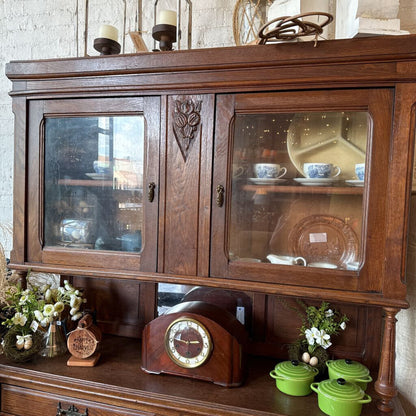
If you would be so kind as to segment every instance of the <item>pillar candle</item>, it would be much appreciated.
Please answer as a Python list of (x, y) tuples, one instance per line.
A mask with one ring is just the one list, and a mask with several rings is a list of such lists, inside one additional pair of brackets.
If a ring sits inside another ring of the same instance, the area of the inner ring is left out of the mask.
[(110, 39), (116, 42), (118, 42), (118, 29), (113, 26), (105, 24), (104, 24), (100, 26), (99, 33), (99, 38), (103, 38)]
[(156, 24), (166, 24), (174, 26), (176, 26), (177, 22), (177, 15), (175, 11), (169, 10), (161, 10), (159, 13), (158, 18), (156, 22)]

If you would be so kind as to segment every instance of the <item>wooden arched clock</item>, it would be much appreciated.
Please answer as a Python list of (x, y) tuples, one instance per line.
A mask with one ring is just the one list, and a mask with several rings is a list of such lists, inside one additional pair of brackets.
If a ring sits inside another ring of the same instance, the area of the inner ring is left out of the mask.
[(144, 328), (142, 344), (142, 369), (147, 372), (156, 374), (165, 373), (209, 381), (220, 385), (229, 387), (241, 385), (244, 381), (245, 369), (244, 351), (247, 340), (247, 333), (243, 325), (229, 312), (215, 305), (206, 302), (192, 301), (178, 304), (163, 315), (153, 320)]

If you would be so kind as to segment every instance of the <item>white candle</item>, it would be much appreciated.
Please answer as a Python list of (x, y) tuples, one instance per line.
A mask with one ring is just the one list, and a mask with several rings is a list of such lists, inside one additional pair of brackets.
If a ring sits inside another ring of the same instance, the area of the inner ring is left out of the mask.
[(175, 11), (169, 10), (161, 10), (159, 13), (158, 18), (156, 22), (156, 24), (166, 24), (174, 26), (176, 26), (177, 22), (177, 15)]
[(110, 39), (116, 42), (118, 42), (118, 29), (115, 27), (111, 25), (104, 24), (100, 26), (99, 31), (99, 38), (103, 38)]

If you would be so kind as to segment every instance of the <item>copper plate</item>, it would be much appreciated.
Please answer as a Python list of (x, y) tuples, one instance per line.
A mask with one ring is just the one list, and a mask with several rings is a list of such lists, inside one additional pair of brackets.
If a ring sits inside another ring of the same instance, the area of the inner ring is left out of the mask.
[(355, 233), (349, 225), (339, 218), (328, 215), (313, 215), (304, 218), (296, 224), (289, 236), (289, 247), (293, 255), (305, 257), (307, 263), (316, 262), (324, 262), (334, 264), (341, 268), (346, 268), (348, 263), (357, 261), (359, 241)]

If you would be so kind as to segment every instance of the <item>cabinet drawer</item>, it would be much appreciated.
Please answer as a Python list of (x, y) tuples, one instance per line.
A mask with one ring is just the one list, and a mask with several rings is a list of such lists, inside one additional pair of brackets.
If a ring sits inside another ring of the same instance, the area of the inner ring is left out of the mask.
[(8, 414), (18, 416), (56, 416), (59, 402), (63, 410), (67, 410), (70, 406), (74, 405), (82, 416), (88, 408), (88, 416), (156, 416), (154, 413), (144, 412), (103, 404), (96, 402), (77, 399), (65, 396), (60, 396), (40, 391), (27, 389), (11, 385), (3, 384), (1, 388), (1, 410), (2, 414)]

